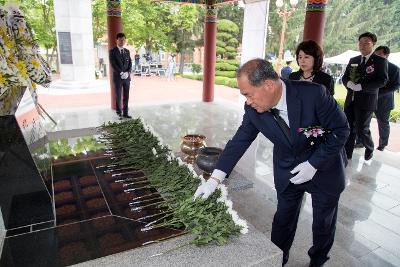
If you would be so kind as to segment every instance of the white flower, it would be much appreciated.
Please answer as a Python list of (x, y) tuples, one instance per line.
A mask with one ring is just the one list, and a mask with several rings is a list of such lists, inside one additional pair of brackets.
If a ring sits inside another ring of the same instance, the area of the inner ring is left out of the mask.
[(217, 200), (218, 202), (222, 202), (226, 205), (227, 209), (227, 213), (231, 215), (232, 219), (236, 225), (240, 226), (242, 228), (240, 232), (243, 234), (249, 233), (248, 232), (248, 226), (246, 220), (240, 218), (235, 210), (233, 210), (233, 206), (232, 201), (227, 198), (228, 192), (226, 186), (222, 184), (218, 185), (218, 186), (221, 191), (221, 195)]

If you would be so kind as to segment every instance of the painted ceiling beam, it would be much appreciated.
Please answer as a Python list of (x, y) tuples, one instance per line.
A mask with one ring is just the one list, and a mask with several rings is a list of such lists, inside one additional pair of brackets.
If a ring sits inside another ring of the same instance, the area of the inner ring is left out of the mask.
[(153, 0), (156, 2), (171, 2), (181, 4), (187, 4), (206, 5), (211, 5), (211, 6), (223, 4), (232, 2), (236, 2), (239, 0)]

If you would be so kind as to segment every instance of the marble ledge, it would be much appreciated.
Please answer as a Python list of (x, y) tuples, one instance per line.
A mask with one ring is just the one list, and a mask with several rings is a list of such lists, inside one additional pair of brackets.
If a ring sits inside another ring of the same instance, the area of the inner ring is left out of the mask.
[(197, 247), (192, 245), (180, 248), (161, 255), (159, 254), (183, 244), (193, 239), (190, 235), (186, 235), (171, 239), (133, 250), (116, 254), (74, 265), (78, 267), (106, 266), (110, 267), (129, 266), (195, 266), (269, 266), (281, 266), (282, 256), (281, 250), (274, 245), (265, 235), (255, 229), (254, 227), (250, 226), (249, 233), (230, 239), (228, 243), (222, 246), (212, 245)]

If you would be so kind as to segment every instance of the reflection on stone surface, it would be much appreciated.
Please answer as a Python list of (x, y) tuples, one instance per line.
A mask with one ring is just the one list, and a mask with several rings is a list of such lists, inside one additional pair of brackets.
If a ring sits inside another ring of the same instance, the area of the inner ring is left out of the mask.
[[(352, 160), (346, 170), (347, 186), (341, 197), (338, 217), (337, 235), (332, 252), (334, 256), (327, 266), (399, 266), (400, 231), (395, 224), (400, 216), (400, 155), (386, 152), (376, 153), (370, 165), (363, 164), (363, 150), (356, 150)], [(242, 117), (242, 107), (236, 107), (224, 102), (205, 103), (195, 102), (191, 103), (176, 103), (153, 106), (140, 105), (131, 107), (132, 116), (141, 116), (162, 137), (163, 141), (171, 146), (173, 151), (179, 151), (180, 137), (189, 133), (198, 133), (206, 135), (208, 146), (224, 147), (239, 125)], [(260, 138), (257, 144), (257, 148), (239, 163), (235, 170), (249, 179), (255, 182), (254, 188), (243, 192), (231, 192), (237, 210), (254, 225), (269, 237), (271, 223), (276, 207), (276, 193), (274, 189), (272, 167), (272, 144), (267, 140)], [(108, 121), (118, 121), (117, 117), (106, 107), (97, 109), (82, 109), (69, 113), (61, 112), (52, 115), (62, 122), (58, 130), (63, 130), (96, 126)], [(299, 230), (306, 229), (310, 233), (296, 236), (299, 240), (292, 249), (288, 266), (305, 266), (308, 262), (306, 252), (311, 242), (311, 199), (307, 197), (300, 217)], [(372, 261), (367, 259), (369, 255), (380, 258)], [(251, 157), (255, 157), (255, 167), (252, 163)], [(292, 258), (302, 259), (296, 263)], [(307, 236), (306, 241), (300, 239)], [(357, 265), (354, 260), (359, 260)]]

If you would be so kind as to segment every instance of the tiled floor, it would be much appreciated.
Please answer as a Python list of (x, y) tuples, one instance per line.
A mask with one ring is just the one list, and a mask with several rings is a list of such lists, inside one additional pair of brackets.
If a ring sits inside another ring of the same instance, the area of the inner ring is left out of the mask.
[[(331, 254), (331, 259), (325, 266), (400, 266), (400, 154), (388, 151), (376, 151), (373, 159), (369, 164), (363, 161), (363, 150), (358, 150), (346, 170), (347, 174), (347, 186), (341, 197), (340, 202), (336, 239)], [(223, 147), (235, 131), (241, 120), (242, 112), (241, 108), (226, 101), (216, 101), (211, 103), (195, 102), (180, 102), (158, 105), (134, 105), (130, 108), (133, 117), (140, 116), (163, 138), (163, 142), (169, 144), (174, 151), (178, 151), (182, 136), (188, 133), (199, 133), (207, 136), (207, 146)], [(264, 138), (259, 138), (238, 164), (235, 170), (254, 182), (254, 188), (236, 192), (231, 192), (230, 196), (234, 202), (234, 206), (240, 214), (259, 230), (268, 236), (270, 235), (272, 219), (276, 208), (276, 193), (273, 185), (272, 164), (272, 144)], [(107, 107), (93, 107), (62, 111), (58, 110), (51, 111), (52, 116), (60, 123), (54, 130), (67, 130), (79, 128), (95, 127), (107, 121), (116, 121), (118, 117)], [(306, 252), (311, 244), (311, 234), (312, 214), (310, 196), (306, 195), (294, 244), (288, 266), (307, 266), (309, 260)]]

